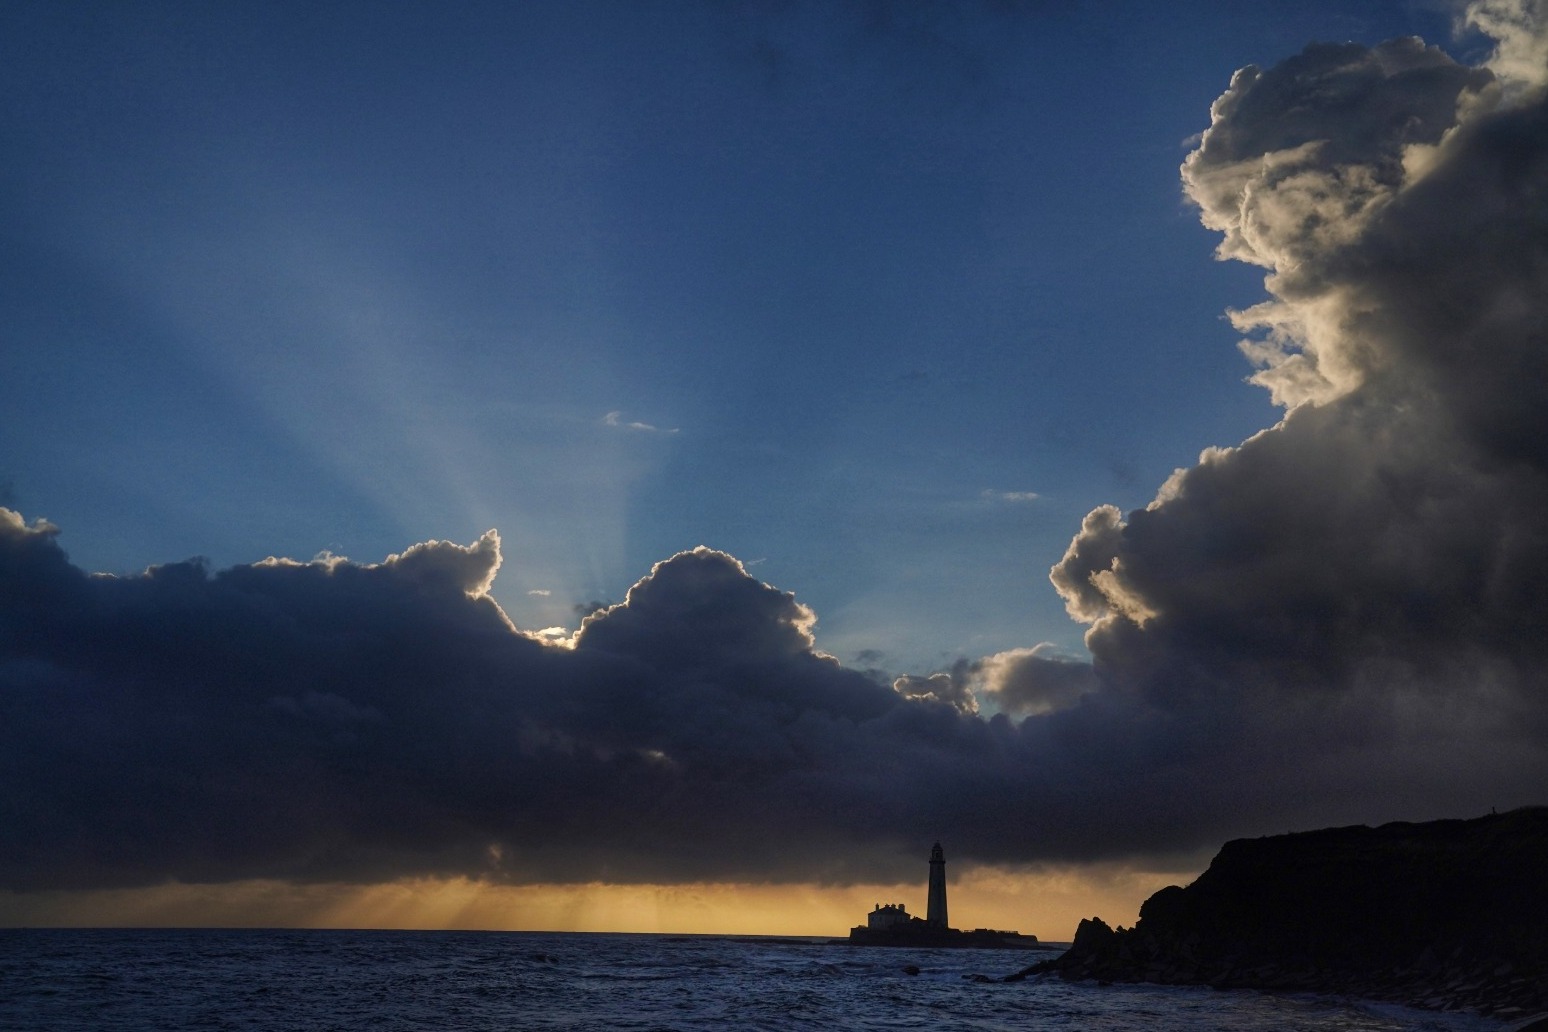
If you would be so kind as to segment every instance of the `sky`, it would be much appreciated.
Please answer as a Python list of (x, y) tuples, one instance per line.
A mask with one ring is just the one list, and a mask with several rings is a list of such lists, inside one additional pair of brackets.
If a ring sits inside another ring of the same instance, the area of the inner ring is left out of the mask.
[(1541, 801), (1548, 768), (1544, 625), (1548, 251), (1548, 10), (1537, 0), (1153, 4), (693, 2), (669, 3), (268, 5), (12, 3), (0, 18), (0, 828), (0, 922), (380, 925), (840, 933), (880, 899), (921, 908), (929, 844), (946, 845), (956, 920), (1068, 939), (1081, 915), (1128, 921), (1146, 893), (1195, 874), (1224, 839), (1336, 824), (1462, 816)]

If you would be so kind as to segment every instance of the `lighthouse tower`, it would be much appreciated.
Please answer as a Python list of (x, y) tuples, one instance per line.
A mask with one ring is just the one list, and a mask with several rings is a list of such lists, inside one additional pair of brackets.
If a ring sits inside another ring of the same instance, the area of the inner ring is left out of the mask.
[(949, 927), (947, 913), (946, 886), (944, 866), (945, 862), (941, 845), (938, 841), (932, 848), (929, 862), (930, 870), (929, 874), (926, 919), (930, 925), (943, 928)]

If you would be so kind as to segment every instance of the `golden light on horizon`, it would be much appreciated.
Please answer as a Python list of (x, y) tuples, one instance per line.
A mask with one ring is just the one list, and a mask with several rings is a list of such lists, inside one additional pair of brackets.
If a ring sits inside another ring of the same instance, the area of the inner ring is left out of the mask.
[[(879, 902), (903, 902), (912, 913), (924, 914), (924, 872), (917, 883), (852, 885), (700, 883), (677, 885), (645, 884), (501, 885), (462, 878), (402, 880), (371, 885), (301, 884), (259, 879), (225, 884), (169, 884), (145, 888), (0, 894), (0, 925), (99, 927), (254, 927), (439, 929), (824, 936), (841, 938)], [(1080, 918), (1099, 915), (1112, 924), (1133, 924), (1142, 900), (1164, 885), (1190, 882), (1193, 873), (1137, 870), (1116, 865), (1086, 865), (1022, 871), (983, 867), (954, 872), (949, 888), (952, 925), (963, 928), (988, 927), (1031, 933), (1046, 941), (1069, 941)]]

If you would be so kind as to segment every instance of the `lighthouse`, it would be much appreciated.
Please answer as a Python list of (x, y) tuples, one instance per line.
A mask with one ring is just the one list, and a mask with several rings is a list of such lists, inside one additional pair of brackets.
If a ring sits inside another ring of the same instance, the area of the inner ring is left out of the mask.
[(945, 862), (942, 846), (936, 841), (930, 853), (927, 903), (925, 918), (909, 915), (904, 906), (898, 903), (880, 904), (868, 915), (866, 924), (851, 928), (848, 941), (852, 944), (867, 946), (1006, 948), (1033, 948), (1037, 946), (1037, 937), (1012, 931), (1001, 931), (981, 928), (968, 931), (953, 929), (949, 926), (946, 895)]
[(926, 919), (930, 925), (942, 928), (949, 927), (947, 912), (945, 864), (942, 846), (938, 842), (933, 845), (929, 861), (929, 874)]

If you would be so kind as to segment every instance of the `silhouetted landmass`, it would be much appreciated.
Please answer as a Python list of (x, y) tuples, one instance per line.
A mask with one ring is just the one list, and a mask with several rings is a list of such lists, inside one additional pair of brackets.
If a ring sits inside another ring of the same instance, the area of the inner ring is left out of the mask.
[(1053, 972), (1067, 978), (1336, 993), (1439, 1009), (1467, 1009), (1510, 1019), (1548, 1012), (1548, 807), (1531, 807), (1475, 819), (1349, 827), (1228, 842), (1201, 876), (1187, 888), (1165, 887), (1145, 901), (1134, 929), (1112, 929), (1098, 918), (1082, 921), (1069, 951), (1011, 977)]
[(888, 928), (855, 927), (847, 940), (836, 940), (854, 945), (899, 947), (1021, 949), (1042, 949), (1036, 936), (1016, 932), (985, 929), (962, 930), (934, 925), (916, 918), (908, 923)]

